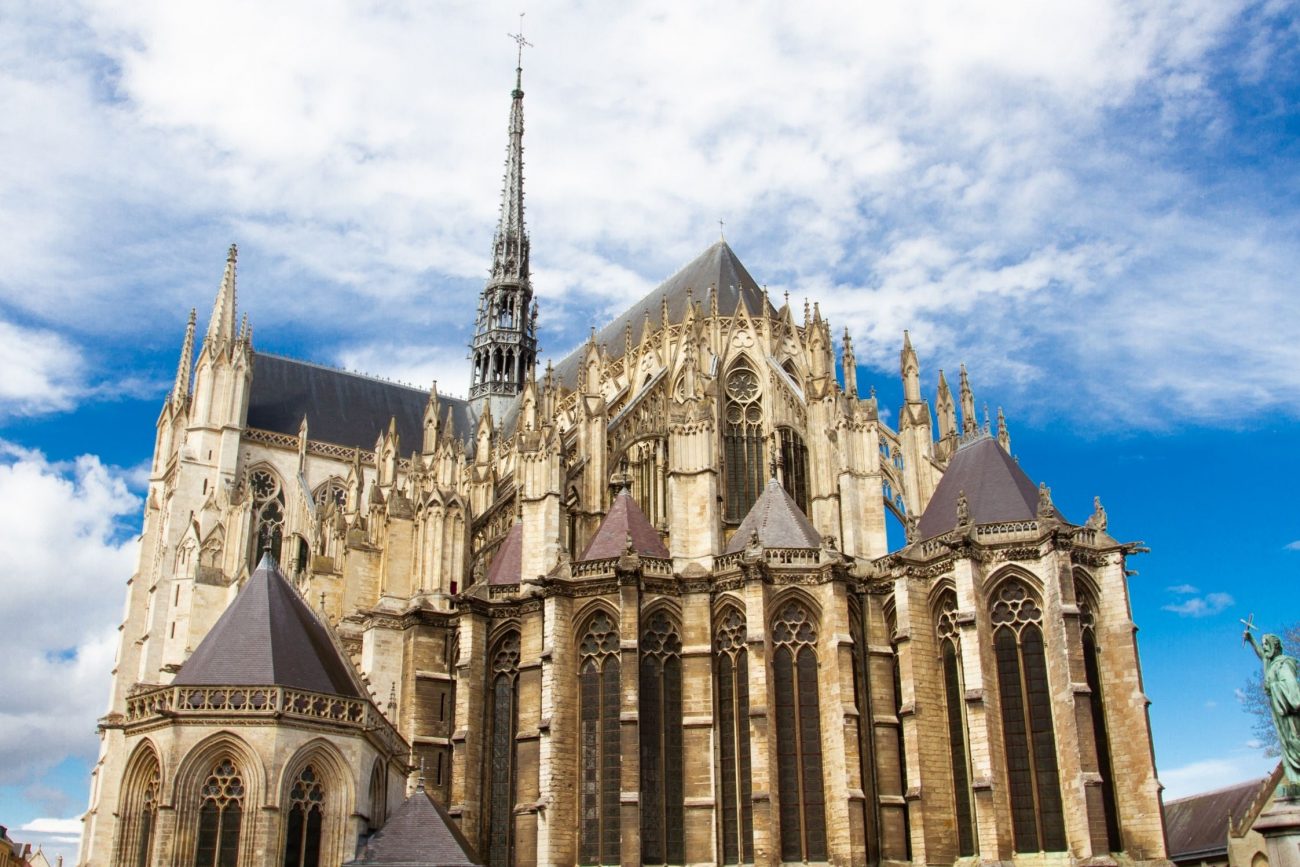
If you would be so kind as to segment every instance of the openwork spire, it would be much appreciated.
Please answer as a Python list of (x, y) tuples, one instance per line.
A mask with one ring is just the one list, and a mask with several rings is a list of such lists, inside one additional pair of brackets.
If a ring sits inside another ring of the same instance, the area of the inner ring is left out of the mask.
[(206, 336), (205, 344), (215, 350), (224, 345), (233, 342), (235, 338), (236, 306), (236, 277), (237, 247), (233, 243), (229, 248), (224, 274), (214, 305)]

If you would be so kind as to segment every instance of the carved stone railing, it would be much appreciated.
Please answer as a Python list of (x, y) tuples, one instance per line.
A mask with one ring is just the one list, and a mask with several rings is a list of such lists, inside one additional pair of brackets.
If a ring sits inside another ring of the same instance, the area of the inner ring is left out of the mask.
[(1022, 521), (1004, 522), (992, 524), (978, 525), (975, 530), (979, 537), (985, 537), (1009, 535), (1015, 535), (1038, 532), (1039, 527), (1038, 522), (1031, 520)]
[[(351, 462), (355, 455), (359, 454), (361, 463), (366, 466), (374, 466), (376, 462), (375, 452), (365, 449), (356, 449), (352, 447), (309, 439), (307, 443), (307, 453), (313, 455)], [(299, 447), (300, 439), (295, 435), (254, 428), (248, 428), (243, 435), (246, 440), (273, 447), (296, 451)], [(409, 458), (398, 458), (398, 471), (406, 472), (410, 470), (411, 463)]]
[(278, 717), (321, 721), (372, 731), (395, 753), (407, 748), (391, 724), (370, 701), (278, 686), (184, 686), (170, 685), (156, 688), (127, 697), (126, 720), (128, 724), (146, 721), (156, 717), (175, 718), (216, 715), (249, 718)]
[[(615, 557), (586, 561), (577, 561), (572, 563), (570, 567), (570, 574), (573, 579), (612, 574), (615, 570), (621, 558)], [(649, 557), (640, 557), (640, 566), (643, 573), (648, 576), (665, 577), (673, 577), (672, 559)]]
[[(765, 547), (762, 551), (763, 560), (768, 566), (783, 567), (805, 567), (818, 565), (821, 561), (821, 550), (817, 548)], [(719, 571), (738, 566), (745, 556), (744, 550), (722, 555), (715, 559), (714, 568)]]

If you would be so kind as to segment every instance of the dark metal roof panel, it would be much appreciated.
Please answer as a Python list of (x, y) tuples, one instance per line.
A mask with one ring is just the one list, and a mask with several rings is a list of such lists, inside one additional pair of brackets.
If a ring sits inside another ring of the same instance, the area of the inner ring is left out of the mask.
[(370, 841), (356, 859), (344, 863), (346, 867), (478, 867), (483, 863), (449, 814), (421, 788), (408, 797)]
[(523, 524), (517, 521), (508, 532), (493, 558), (486, 577), (486, 583), (490, 585), (516, 585), (520, 583), (522, 568)]
[(924, 539), (948, 532), (957, 526), (957, 505), (959, 496), (965, 492), (973, 524), (1009, 521), (1034, 520), (1037, 516), (1039, 489), (1004, 449), (993, 438), (982, 438), (958, 448), (919, 521), (919, 536)]
[[(270, 354), (255, 353), (247, 420), (249, 427), (297, 436), (303, 416), (307, 416), (310, 439), (372, 451), (379, 435), (388, 428), (390, 419), (395, 419), (403, 453), (422, 448), (424, 414), (429, 392), (411, 387)], [(449, 405), (452, 409), (456, 435), (461, 441), (472, 442), (477, 419), (466, 400), (439, 395), (440, 415), (444, 419)]]
[(615, 499), (593, 538), (578, 560), (582, 561), (608, 559), (621, 556), (626, 552), (629, 536), (636, 553), (642, 556), (668, 559), (670, 555), (659, 534), (651, 524), (640, 507), (627, 490), (623, 490)]
[(774, 478), (769, 480), (764, 490), (743, 520), (728, 544), (725, 553), (729, 554), (744, 550), (756, 530), (760, 542), (764, 547), (781, 548), (821, 548), (821, 536), (779, 482)]
[[(708, 292), (711, 286), (717, 289), (719, 314), (726, 316), (735, 315), (742, 297), (751, 316), (765, 315), (767, 306), (764, 292), (725, 241), (718, 241), (650, 293), (598, 331), (595, 342), (604, 344), (610, 359), (621, 358), (624, 352), (626, 327), (631, 326), (634, 340), (639, 340), (646, 316), (656, 327), (661, 324), (663, 304), (667, 302), (670, 323), (680, 323), (685, 317), (689, 290), (693, 290), (693, 300), (702, 305), (708, 305)], [(584, 349), (581, 345), (557, 365), (555, 371), (559, 383), (569, 388), (575, 387)]]
[(367, 698), (358, 686), (355, 674), (324, 626), (269, 558), (265, 556), (239, 593), (177, 673), (173, 681), (177, 685), (283, 686), (354, 698)]
[(1191, 859), (1198, 861), (1215, 854), (1226, 854), (1229, 822), (1239, 823), (1271, 778), (1261, 778), (1220, 789), (1167, 802), (1164, 809), (1169, 851), (1170, 860)]

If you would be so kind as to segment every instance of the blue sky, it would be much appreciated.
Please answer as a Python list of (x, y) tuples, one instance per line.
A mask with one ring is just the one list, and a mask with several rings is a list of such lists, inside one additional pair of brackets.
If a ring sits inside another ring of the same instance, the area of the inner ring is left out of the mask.
[[(720, 218), (735, 250), (775, 297), (818, 300), (837, 328), (852, 330), (863, 383), (896, 408), (900, 332), (910, 329), (930, 395), (937, 370), (967, 362), (979, 402), (1007, 409), (1015, 452), (1068, 516), (1083, 520), (1100, 494), (1117, 536), (1149, 543), (1131, 587), (1162, 780), (1177, 794), (1246, 778), (1267, 769), (1235, 697), (1255, 661), (1239, 642), (1241, 616), (1274, 626), (1292, 621), (1300, 523), (1293, 496), (1300, 417), (1300, 111), (1300, 38), (1296, 3), (1271, 0), (1079, 0), (1070, 4), (917, 2), (854, 12), (826, 5), (720, 3), (676, 10), (633, 1), (597, 13), (580, 3), (526, 3), (526, 192), (544, 351), (555, 357), (714, 241)], [(240, 244), (240, 307), (250, 315), (258, 348), (463, 392), (470, 311), (484, 275), (498, 200), (518, 8), (496, 3), (225, 3), (214, 9), (148, 0), (47, 3), (17, 1), (0, 7), (0, 369), (0, 544), (11, 556), (0, 612), (22, 650), (0, 678), (0, 823), (54, 846), (84, 806), (126, 579), (133, 569), (144, 464), (190, 306), (206, 317), (230, 241)]]

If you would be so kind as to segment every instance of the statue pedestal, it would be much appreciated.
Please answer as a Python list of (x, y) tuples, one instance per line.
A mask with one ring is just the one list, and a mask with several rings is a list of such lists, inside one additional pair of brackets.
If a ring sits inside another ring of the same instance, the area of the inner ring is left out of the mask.
[(1265, 837), (1270, 867), (1300, 867), (1300, 785), (1284, 784), (1279, 788), (1273, 803), (1268, 810), (1261, 814), (1253, 826), (1255, 830)]

